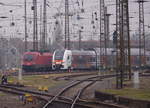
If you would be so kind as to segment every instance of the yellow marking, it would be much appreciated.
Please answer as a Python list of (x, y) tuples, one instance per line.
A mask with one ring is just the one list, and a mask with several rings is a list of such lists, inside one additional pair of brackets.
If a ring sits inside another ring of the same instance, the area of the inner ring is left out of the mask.
[(13, 84), (13, 81), (11, 80), (8, 81), (9, 84)]
[(43, 89), (42, 85), (41, 87), (40, 85), (38, 88), (39, 91), (42, 91)]
[(44, 88), (43, 86), (43, 91), (47, 91), (46, 92), (48, 91), (48, 87), (46, 85)]
[(26, 92), (25, 97), (28, 97), (32, 95), (28, 93), (27, 93)]
[(33, 102), (33, 96), (30, 94), (26, 93), (25, 96), (26, 101), (29, 102)]
[(48, 79), (49, 77), (50, 76), (46, 75), (45, 74), (44, 79)]

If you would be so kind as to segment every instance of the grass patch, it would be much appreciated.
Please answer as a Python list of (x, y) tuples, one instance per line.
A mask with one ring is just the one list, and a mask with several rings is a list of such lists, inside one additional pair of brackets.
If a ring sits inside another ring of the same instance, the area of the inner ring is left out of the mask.
[[(67, 81), (54, 81), (53, 78), (57, 76), (61, 76), (64, 74), (56, 74), (58, 75), (54, 74), (50, 74), (50, 75), (37, 75), (23, 76), (23, 81), (21, 82), (25, 85), (30, 85), (34, 87), (45, 86), (49, 87), (53, 87), (57, 85), (65, 83)], [(18, 82), (18, 77), (16, 76), (9, 76), (8, 79), (8, 81), (11, 81), (15, 83), (16, 82)], [(44, 77), (46, 76), (46, 78)]]
[(120, 96), (129, 97), (130, 98), (137, 99), (146, 100), (150, 100), (150, 89), (144, 89), (146, 90), (142, 89), (143, 90), (139, 89), (135, 89), (125, 88), (126, 89), (118, 90), (105, 90), (101, 91), (104, 92), (114, 94)]
[(6, 94), (2, 92), (0, 92), (0, 96), (6, 96)]

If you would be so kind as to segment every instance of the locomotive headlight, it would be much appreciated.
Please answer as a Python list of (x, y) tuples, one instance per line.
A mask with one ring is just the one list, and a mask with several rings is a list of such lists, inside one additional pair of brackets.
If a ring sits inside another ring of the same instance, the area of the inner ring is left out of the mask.
[(56, 62), (56, 64), (61, 64), (61, 62)]
[(63, 62), (63, 60), (58, 60), (60, 61), (55, 61), (55, 64), (62, 64)]

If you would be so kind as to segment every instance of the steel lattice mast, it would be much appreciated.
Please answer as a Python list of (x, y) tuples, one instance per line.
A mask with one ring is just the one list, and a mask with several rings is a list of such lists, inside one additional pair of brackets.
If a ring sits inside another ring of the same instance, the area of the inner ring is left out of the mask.
[[(139, 3), (139, 57), (140, 61), (139, 66), (141, 69), (141, 66), (146, 64), (145, 59), (146, 59), (145, 56), (145, 34), (144, 19), (144, 2), (146, 1), (142, 0), (138, 0), (137, 2)], [(142, 64), (142, 59), (145, 61), (143, 63), (145, 64)], [(142, 57), (143, 55), (143, 59)]]
[(42, 49), (42, 40), (43, 30), (42, 32), (43, 28), (42, 30), (42, 23), (43, 25), (42, 20), (43, 22), (42, 18), (43, 20), (42, 15), (42, 5), (40, 5), (40, 49)]
[(129, 80), (131, 80), (132, 73), (131, 72), (131, 50), (130, 37), (130, 29), (129, 16), (129, 0), (126, 0), (125, 3), (126, 19), (126, 23), (127, 25), (126, 26), (127, 30), (126, 28), (127, 36), (127, 60), (128, 60), (127, 64), (128, 68), (127, 69), (129, 70), (127, 70), (129, 73)]
[(118, 45), (119, 39), (120, 31), (119, 27), (120, 28), (119, 20), (120, 22), (120, 0), (116, 0), (116, 33), (117, 37), (116, 42), (116, 75), (117, 73), (116, 80), (116, 88), (119, 88), (120, 84), (119, 81), (120, 83), (119, 71), (118, 66), (119, 68), (119, 56), (118, 58), (119, 54), (118, 50), (119, 46), (118, 48), (119, 43)]
[(104, 42), (105, 39), (105, 20), (104, 22), (105, 16), (105, 7), (104, 0), (100, 0), (100, 47), (99, 45), (100, 51), (100, 58), (99, 56), (100, 62), (100, 66), (104, 67), (102, 66), (104, 66), (103, 59), (103, 57), (102, 57), (104, 53), (104, 49), (105, 51), (104, 47), (104, 43), (103, 44), (102, 41)]
[(46, 11), (47, 13), (46, 8), (46, 0), (44, 0), (44, 4), (43, 15), (43, 29), (42, 42), (42, 49), (45, 50), (46, 50), (47, 46), (47, 43), (46, 45), (47, 42), (46, 43), (47, 38), (47, 20)]
[[(128, 0), (116, 0), (116, 23), (117, 39), (117, 45), (116, 52), (117, 50), (116, 57), (116, 62), (117, 66), (116, 64), (117, 79), (116, 77), (117, 88), (123, 88), (123, 84), (124, 76), (125, 71), (129, 72), (131, 75), (130, 71), (131, 73), (130, 66), (131, 66), (130, 61), (130, 44), (129, 27), (129, 15), (128, 4)], [(126, 71), (126, 66), (128, 67)]]
[(67, 0), (65, 0), (65, 49), (70, 49), (70, 42), (69, 29), (69, 1)]
[(105, 65), (104, 63), (106, 69), (107, 67), (107, 50), (108, 44), (107, 46), (108, 42), (107, 44), (108, 40), (107, 42), (108, 37), (107, 34), (108, 36), (107, 31), (107, 22), (108, 24), (107, 19), (107, 7), (104, 7), (104, 50), (105, 48), (104, 52), (105, 53), (104, 56)]
[(37, 22), (37, 0), (33, 0), (33, 49), (34, 51), (38, 51), (38, 35)]
[(130, 54), (131, 56), (130, 52), (131, 54), (130, 47), (130, 37), (129, 22), (129, 11), (128, 4), (128, 0), (122, 0), (123, 4), (122, 3), (123, 7), (123, 34), (124, 40), (125, 44), (124, 42), (125, 52), (125, 68), (126, 66), (125, 70), (128, 74), (129, 72), (129, 78), (131, 81), (131, 63)]
[(28, 49), (27, 43), (28, 45), (27, 38), (28, 38), (27, 33), (27, 11), (26, 0), (24, 0), (24, 11), (25, 17), (24, 15), (25, 23), (25, 53)]

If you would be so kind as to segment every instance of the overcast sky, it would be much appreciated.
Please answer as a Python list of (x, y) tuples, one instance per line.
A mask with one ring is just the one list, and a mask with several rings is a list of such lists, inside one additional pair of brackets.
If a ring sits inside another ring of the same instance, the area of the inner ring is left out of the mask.
[[(2, 28), (0, 30), (0, 34), (1, 36), (14, 37), (23, 37), (24, 35), (24, 18), (23, 20), (24, 12), (24, 5), (23, 7), (24, 0), (0, 0), (0, 3), (4, 3), (4, 5), (0, 5), (0, 16), (5, 16), (9, 17), (5, 19), (0, 19), (0, 26), (2, 26)], [(83, 33), (84, 37), (82, 38), (86, 39), (90, 39), (94, 31), (90, 28), (92, 28), (91, 24), (92, 16), (92, 12), (96, 12), (99, 13), (99, 0), (83, 0), (83, 7), (82, 6), (81, 2), (82, 0), (69, 0), (70, 4), (70, 11), (75, 13), (80, 9), (82, 8), (85, 9), (85, 13), (82, 13), (79, 15), (85, 19), (81, 20), (80, 21), (80, 25), (82, 25), (84, 26), (84, 30), (85, 32)], [(52, 37), (52, 33), (54, 29), (54, 24), (55, 20), (53, 16), (60, 11), (63, 12), (64, 12), (64, 0), (47, 0), (47, 2), (49, 6), (47, 7), (48, 27), (48, 31), (49, 37)], [(132, 31), (132, 33), (138, 30), (138, 3), (135, 3), (136, 0), (129, 0), (130, 17), (134, 17), (131, 19), (130, 20), (130, 28)], [(112, 24), (116, 23), (115, 22), (115, 5), (114, 5), (116, 0), (105, 0), (106, 7), (107, 5), (108, 7), (108, 13), (112, 14), (110, 17), (110, 24), (111, 22), (110, 29), (110, 33), (111, 35), (115, 28)], [(28, 37), (32, 38), (32, 24), (30, 24), (32, 20), (32, 16), (33, 17), (31, 8), (32, 4), (32, 0), (27, 0), (28, 24), (28, 33), (30, 36)], [(150, 15), (150, 2), (147, 2), (144, 4), (145, 8), (145, 25), (150, 25), (150, 19), (149, 21)], [(79, 22), (76, 18), (77, 13), (71, 18), (71, 20), (70, 24), (71, 28), (70, 32), (76, 34), (78, 29), (71, 24), (78, 24)], [(42, 5), (43, 0), (38, 0), (38, 17), (40, 13), (40, 5)], [(12, 22), (15, 22), (15, 26), (10, 26), (11, 21)], [(59, 17), (59, 20), (60, 18), (63, 23), (63, 17)], [(94, 25), (99, 28), (98, 21), (97, 24)], [(94, 32), (99, 32), (99, 29), (98, 29)], [(77, 1), (79, 1), (79, 5), (80, 4), (78, 7)], [(146, 31), (149, 31), (147, 27), (146, 26)], [(11, 13), (10, 10), (13, 10)], [(150, 0), (146, 0), (148, 1)]]

